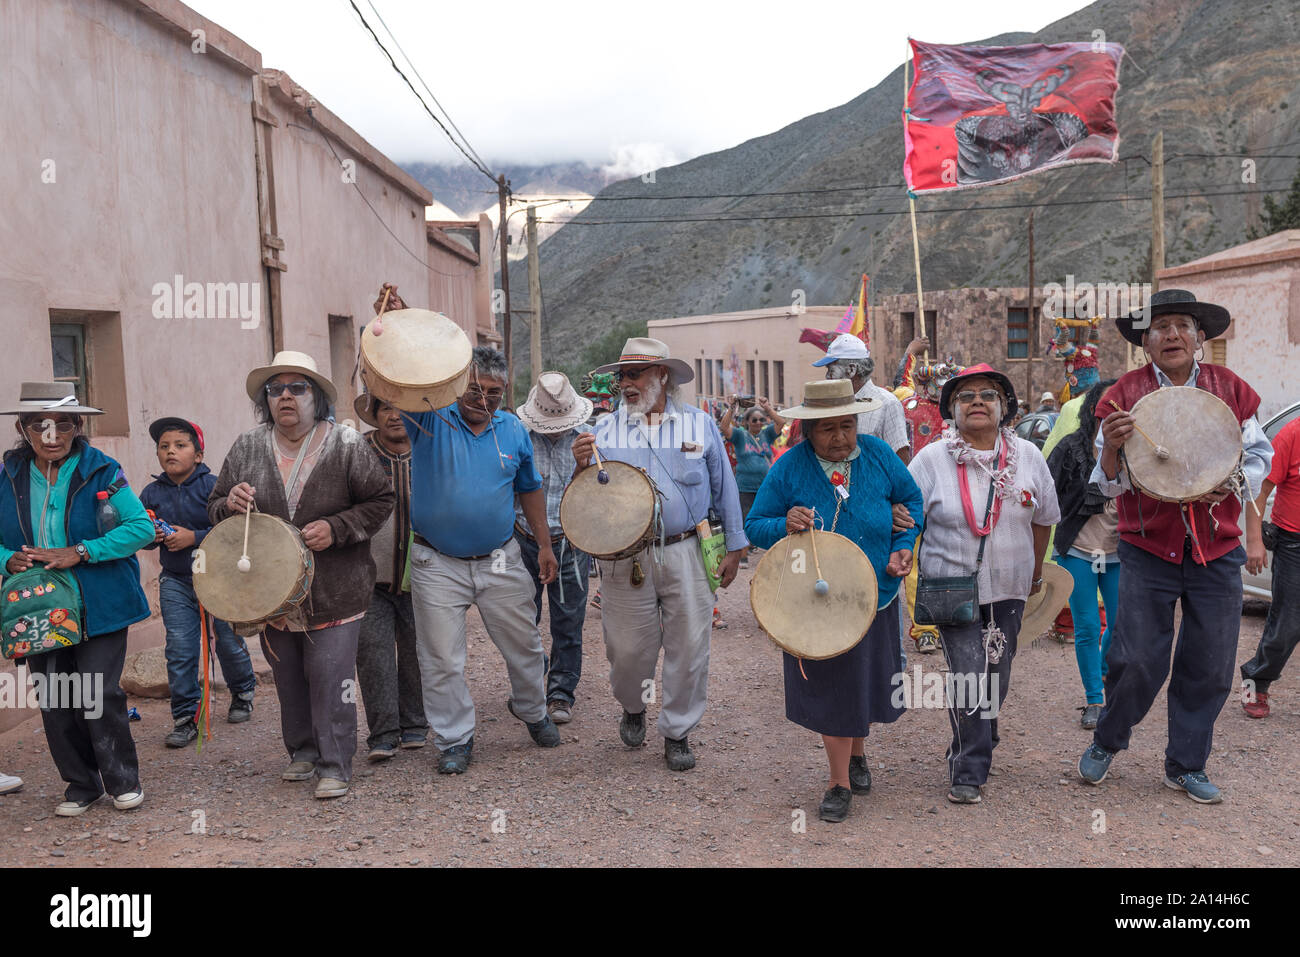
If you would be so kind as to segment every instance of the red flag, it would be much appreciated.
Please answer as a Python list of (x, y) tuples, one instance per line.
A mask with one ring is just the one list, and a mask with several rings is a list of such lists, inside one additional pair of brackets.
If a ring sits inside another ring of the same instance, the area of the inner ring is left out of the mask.
[(905, 179), (912, 192), (980, 186), (1012, 180), (1045, 169), (1083, 162), (1115, 162), (1119, 152), (1115, 108), (1119, 63), (1124, 51), (1120, 44), (1079, 42), (1002, 47), (948, 46), (912, 41), (914, 76), (908, 95), (905, 116)]

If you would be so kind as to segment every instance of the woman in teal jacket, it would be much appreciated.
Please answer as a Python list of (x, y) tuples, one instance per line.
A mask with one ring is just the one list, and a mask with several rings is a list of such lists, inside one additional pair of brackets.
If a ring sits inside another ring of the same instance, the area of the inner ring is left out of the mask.
[[(119, 683), (124, 663), (128, 625), (149, 618), (149, 607), (139, 580), (139, 567), (133, 553), (154, 539), (153, 523), (128, 485), (118, 463), (90, 445), (82, 432), (83, 416), (101, 412), (77, 403), (72, 383), (23, 383), (19, 403), (0, 414), (17, 415), (18, 444), (4, 455), (4, 478), (0, 482), (0, 561), (7, 577), (38, 565), (51, 569), (69, 569), (79, 584), (84, 607), (83, 642), (27, 658), (32, 668), (45, 674), (47, 699), (41, 709), (49, 750), (66, 784), (65, 799), (54, 811), (61, 816), (78, 816), (107, 791), (120, 811), (136, 807), (144, 800), (124, 694)], [(97, 492), (106, 491), (121, 520), (117, 526), (101, 536), (96, 522)]]

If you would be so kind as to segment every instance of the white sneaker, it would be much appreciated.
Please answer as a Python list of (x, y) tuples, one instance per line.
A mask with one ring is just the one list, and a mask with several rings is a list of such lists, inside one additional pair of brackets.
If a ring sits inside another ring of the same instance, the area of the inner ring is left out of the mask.
[(0, 794), (8, 793), (20, 790), (23, 786), (23, 782), (21, 778), (0, 772)]
[(113, 798), (113, 802), (116, 809), (121, 810), (127, 810), (135, 808), (142, 804), (144, 797), (143, 790), (138, 788)]

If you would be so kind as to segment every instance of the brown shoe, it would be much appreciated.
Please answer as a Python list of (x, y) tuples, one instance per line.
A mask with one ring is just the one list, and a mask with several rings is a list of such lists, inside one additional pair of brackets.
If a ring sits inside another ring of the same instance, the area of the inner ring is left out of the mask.
[(567, 723), (571, 721), (573, 705), (559, 698), (550, 700), (547, 705), (548, 712), (554, 724), (558, 725)]

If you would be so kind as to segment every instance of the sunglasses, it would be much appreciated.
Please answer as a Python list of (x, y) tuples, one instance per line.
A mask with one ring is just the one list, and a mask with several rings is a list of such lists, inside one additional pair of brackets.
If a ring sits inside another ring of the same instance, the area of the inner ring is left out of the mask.
[[(52, 423), (55, 432), (66, 435), (74, 431), (76, 426), (73, 422), (64, 420)], [(45, 423), (51, 420), (42, 420), (29, 423), (25, 427), (27, 432), (33, 435), (37, 435), (46, 432), (47, 428)]]
[(491, 390), (484, 392), (479, 386), (475, 385), (469, 387), (464, 394), (471, 401), (477, 403), (485, 403), (495, 405), (499, 404), (502, 400), (504, 396), (504, 390)]
[(280, 397), (287, 388), (292, 396), (300, 397), (306, 394), (311, 387), (310, 382), (299, 380), (288, 384), (280, 383), (268, 383), (265, 387), (265, 391), (269, 397), (274, 398)]
[(620, 383), (626, 380), (639, 380), (645, 376), (655, 366), (647, 366), (639, 369), (620, 369), (614, 373), (615, 380)]
[(973, 403), (977, 397), (987, 404), (991, 404), (999, 400), (1001, 396), (998, 391), (991, 389), (985, 389), (978, 392), (972, 391), (965, 391), (958, 393), (956, 397), (958, 402), (963, 405)]

